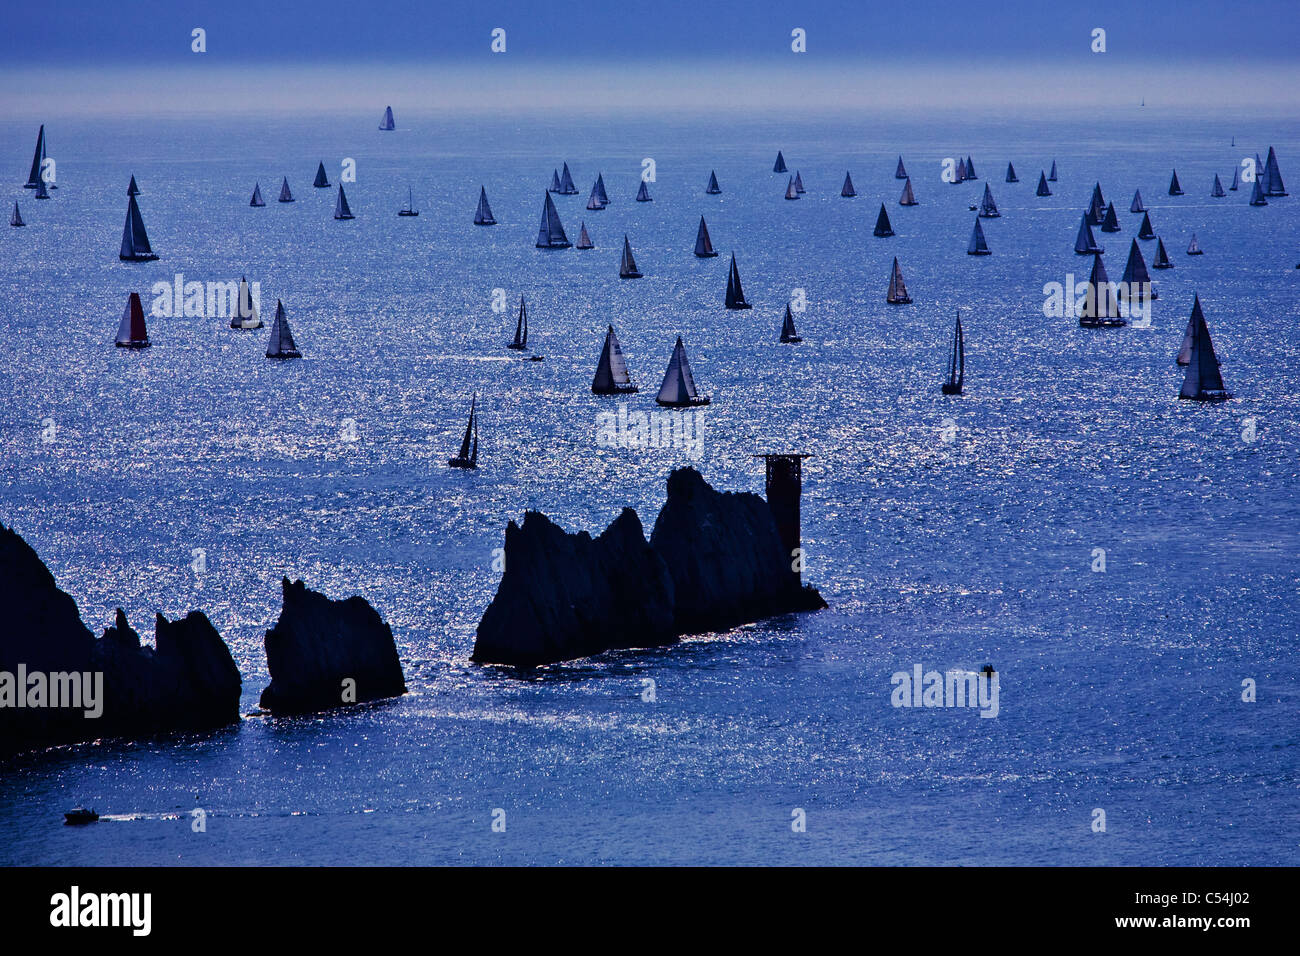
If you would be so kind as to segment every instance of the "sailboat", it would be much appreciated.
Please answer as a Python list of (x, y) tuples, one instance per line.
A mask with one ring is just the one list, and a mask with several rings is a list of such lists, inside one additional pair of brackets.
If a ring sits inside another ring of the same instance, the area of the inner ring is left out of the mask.
[(600, 211), (604, 209), (604, 205), (600, 200), (597, 193), (596, 186), (593, 184), (586, 207), (590, 211)]
[(964, 160), (959, 159), (956, 168), (954, 178), (951, 184), (958, 184), (966, 181), (967, 177), (965, 162)]
[(516, 329), (513, 341), (507, 345), (507, 348), (518, 351), (527, 351), (528, 328), (525, 298), (521, 295)]
[(128, 188), (128, 195), (139, 195), (140, 191), (133, 174), (132, 174)]
[(648, 191), (648, 186), (646, 180), (642, 179), (636, 196), (634, 201), (641, 202), (651, 202), (653, 200)]
[(1047, 184), (1047, 180), (1045, 175), (1040, 169), (1040, 179), (1037, 186), (1036, 193), (1037, 196), (1042, 197), (1051, 196), (1052, 194)]
[(895, 235), (886, 210), (885, 205), (881, 203), (876, 224), (873, 233), (874, 237), (891, 237)]
[(474, 225), (483, 226), (495, 225), (497, 222), (494, 217), (486, 196), (485, 188), (481, 185), (480, 190), (480, 194), (473, 223)]
[(713, 195), (719, 194), (722, 192), (718, 183), (715, 171), (711, 171), (709, 181), (706, 190), (706, 194)]
[(267, 358), (280, 359), (288, 359), (301, 358), (301, 354), (297, 349), (287, 318), (286, 312), (281, 301), (277, 299), (277, 306), (268, 344), (265, 354)]
[(550, 186), (548, 187), (548, 191), (552, 193), (560, 193), (560, 181), (558, 169), (553, 169), (553, 174)]
[(1077, 235), (1074, 250), (1077, 254), (1092, 254), (1105, 252), (1103, 248), (1097, 245), (1087, 214), (1083, 214)]
[(282, 180), (282, 187), (279, 194), (278, 202), (283, 203), (291, 203), (295, 201), (293, 197), (286, 176)]
[(566, 161), (562, 165), (562, 170), (559, 182), (559, 194), (564, 195), (577, 195), (578, 191), (575, 185), (570, 171)]
[(641, 278), (642, 274), (638, 269), (627, 235), (625, 233), (623, 249), (621, 257), (619, 275), (620, 279), (630, 279)]
[(782, 153), (779, 149), (773, 168), (773, 173), (786, 173), (788, 170)]
[(656, 398), (656, 404), (667, 407), (677, 407), (700, 406), (709, 404), (710, 400), (707, 396), (700, 396), (693, 378), (681, 336), (679, 335), (662, 384)]
[(1234, 174), (1232, 183), (1228, 191), (1238, 191), (1240, 179), (1239, 172), (1240, 172), (1239, 168), (1234, 168)]
[(608, 205), (610, 201), (603, 181), (603, 174), (599, 173), (594, 188), (596, 194), (602, 208)]
[(1269, 205), (1262, 188), (1260, 180), (1257, 176), (1254, 182), (1251, 196), (1249, 204), (1252, 206), (1262, 206)]
[(1137, 238), (1144, 241), (1156, 238), (1150, 219), (1149, 212), (1144, 212), (1144, 218), (1140, 227)]
[(905, 179), (904, 188), (898, 203), (903, 206), (914, 206), (919, 204), (915, 197), (909, 177)]
[(803, 185), (800, 172), (797, 170), (794, 178), (794, 183), (795, 191), (802, 196), (806, 191)]
[(260, 192), (260, 184), (255, 182), (255, 189), (249, 204), (252, 207), (264, 207), (265, 203)]
[(850, 174), (846, 170), (846, 175), (842, 186), (841, 197), (846, 198), (851, 198), (857, 195), (856, 191), (852, 182)]
[(1057, 165), (1055, 160), (1053, 160), (1050, 173), (1048, 176), (1048, 181), (1053, 182), (1058, 181)]
[(888, 304), (908, 304), (912, 302), (905, 285), (897, 257), (894, 257), (886, 300)]
[(21, 227), (26, 225), (21, 215), (17, 201), (15, 201), (9, 224), (13, 227)]
[(1101, 225), (1103, 221), (1106, 205), (1104, 200), (1098, 183), (1094, 187), (1087, 213), (1090, 224), (1095, 225)]
[(1267, 185), (1266, 192), (1267, 196), (1276, 197), (1287, 196), (1288, 194), (1285, 190), (1274, 148), (1270, 145), (1265, 166)]
[(1226, 389), (1222, 378), (1219, 360), (1216, 355), (1199, 301), (1196, 295), (1189, 325), (1191, 340), (1187, 345), (1188, 351), (1184, 381), (1178, 398), (1201, 401), (1222, 401), (1234, 397)]
[(1174, 264), (1170, 259), (1164, 246), (1162, 239), (1158, 239), (1156, 253), (1153, 259), (1152, 266), (1156, 269), (1170, 269), (1174, 268)]
[(448, 463), (450, 467), (466, 469), (477, 469), (478, 435), (476, 404), (476, 392), (472, 398), (470, 416), (463, 437), (459, 452), (456, 457), (449, 459)]
[(1180, 196), (1184, 194), (1179, 183), (1176, 171), (1174, 169), (1169, 186), (1168, 194), (1172, 196)]
[(128, 205), (119, 257), (122, 261), (152, 261), (158, 258), (151, 248), (135, 196), (128, 196)]
[(251, 295), (249, 286), (245, 277), (241, 276), (235, 311), (229, 323), (230, 329), (247, 330), (261, 328), (263, 324)]
[(942, 386), (942, 394), (947, 395), (959, 395), (963, 394), (964, 374), (964, 339), (959, 309), (956, 320), (949, 366), (949, 375), (947, 380)]
[(1010, 161), (1008, 164), (1006, 175), (1005, 182), (1010, 183), (1018, 183), (1019, 181), (1013, 165)]
[(1112, 233), (1121, 231), (1121, 227), (1112, 201), (1106, 208), (1106, 212), (1101, 225), (1101, 231), (1105, 233)]
[(1100, 254), (1095, 254), (1094, 260), (1084, 301), (1079, 313), (1079, 326), (1087, 328), (1124, 326), (1128, 323), (1120, 315), (1119, 305), (1114, 288), (1110, 282)]
[(336, 201), (336, 205), (333, 218), (337, 220), (349, 220), (355, 218), (351, 211), (343, 188), (343, 184), (339, 183)]
[(734, 251), (732, 254), (725, 297), (725, 308), (732, 310), (743, 310), (753, 308), (745, 299), (739, 275)]
[(800, 197), (795, 189), (793, 177), (789, 177), (787, 188), (784, 197), (787, 200), (798, 200)]
[(718, 253), (714, 250), (704, 217), (701, 216), (697, 234), (694, 252), (695, 256), (701, 258), (710, 258), (717, 257)]
[(318, 162), (318, 169), (313, 184), (313, 188), (328, 188), (331, 184), (327, 177), (323, 161)]
[(575, 248), (579, 250), (584, 250), (594, 248), (594, 244), (589, 235), (585, 225), (585, 220), (580, 223), (580, 233)]
[(968, 154), (965, 163), (965, 178), (968, 180), (975, 180), (979, 178), (976, 174), (973, 162)]
[(398, 217), (415, 217), (419, 215), (413, 204), (413, 194), (411, 189), (408, 185), (408, 202), (405, 207), (399, 210)]
[(904, 166), (903, 161), (900, 154), (897, 164), (895, 175), (895, 179), (905, 179), (909, 178)]
[(1000, 217), (1000, 213), (997, 208), (996, 204), (992, 195), (990, 186), (986, 182), (984, 192), (979, 209), (978, 216), (984, 218), (996, 218)]
[(632, 382), (620, 344), (616, 336), (612, 325), (609, 325), (595, 375), (591, 387), (593, 393), (602, 395), (635, 393), (639, 390)]
[(143, 309), (139, 293), (131, 292), (120, 323), (115, 343), (119, 347), (137, 349), (147, 348), (151, 345), (147, 333)]
[(1140, 190), (1136, 190), (1130, 207), (1130, 213), (1142, 213), (1146, 211), (1140, 195)]
[(387, 106), (385, 110), (384, 116), (379, 127), (380, 131), (391, 131), (395, 130), (395, 123), (391, 106)]
[(1193, 232), (1187, 251), (1188, 256), (1202, 255), (1204, 250), (1201, 250), (1197, 242), (1196, 236)]
[(47, 188), (47, 184), (43, 178), (38, 182), (36, 192), (33, 198), (39, 200), (47, 200), (51, 198)]
[(535, 247), (542, 248), (560, 249), (570, 247), (571, 243), (567, 239), (550, 193), (546, 193), (544, 199), (544, 206)]
[(796, 344), (803, 341), (798, 335), (794, 324), (791, 305), (787, 303), (779, 341), (786, 344)]
[(1152, 281), (1145, 262), (1136, 239), (1132, 239), (1128, 258), (1121, 282), (1121, 291), (1128, 302), (1136, 301), (1154, 300), (1159, 298)]
[(28, 180), (24, 185), (24, 188), (35, 189), (42, 180), (41, 171), (42, 162), (45, 156), (45, 141), (44, 124), (41, 124), (39, 130)]
[(975, 220), (974, 227), (968, 245), (967, 254), (970, 255), (982, 256), (991, 254), (986, 241), (980, 222), (978, 215)]
[(1214, 182), (1211, 194), (1212, 198), (1223, 198), (1226, 194), (1219, 177), (1216, 172), (1214, 179)]

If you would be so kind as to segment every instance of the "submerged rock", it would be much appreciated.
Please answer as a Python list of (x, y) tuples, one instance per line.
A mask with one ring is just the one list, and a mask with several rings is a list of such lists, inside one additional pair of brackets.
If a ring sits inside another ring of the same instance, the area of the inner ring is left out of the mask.
[(365, 599), (358, 596), (336, 601), (306, 587), (300, 579), (292, 583), (282, 578), (283, 607), (276, 625), (266, 633), (265, 648), (272, 683), (261, 694), (261, 706), (278, 715), (307, 713), (405, 694), (404, 677), (391, 629)]

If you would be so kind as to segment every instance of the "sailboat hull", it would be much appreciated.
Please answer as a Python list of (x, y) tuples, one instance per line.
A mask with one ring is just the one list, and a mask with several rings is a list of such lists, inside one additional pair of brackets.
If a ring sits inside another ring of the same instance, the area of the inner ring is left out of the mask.
[(453, 468), (472, 469), (477, 469), (476, 463), (466, 458), (456, 457), (448, 460), (448, 465)]
[(951, 383), (944, 383), (941, 388), (944, 395), (962, 395), (962, 386)]
[(662, 400), (657, 398), (656, 403), (661, 406), (668, 407), (690, 407), (710, 405), (710, 397), (698, 397), (696, 398), (673, 402)]
[(148, 253), (144, 254), (118, 255), (121, 261), (140, 262), (154, 261), (159, 258), (157, 254)]

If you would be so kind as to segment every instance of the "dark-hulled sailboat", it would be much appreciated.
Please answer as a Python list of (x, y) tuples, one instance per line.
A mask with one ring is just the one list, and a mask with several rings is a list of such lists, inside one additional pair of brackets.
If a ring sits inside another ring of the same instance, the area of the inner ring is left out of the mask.
[(986, 241), (979, 218), (977, 215), (970, 239), (968, 243), (967, 254), (978, 256), (990, 255), (991, 253)]
[(1051, 196), (1052, 194), (1048, 185), (1048, 181), (1044, 173), (1040, 169), (1040, 178), (1037, 186), (1036, 193), (1037, 196), (1042, 197)]
[(1274, 147), (1270, 146), (1265, 164), (1266, 194), (1271, 197), (1279, 197), (1288, 195), (1285, 189)]
[(711, 171), (709, 181), (706, 190), (706, 194), (713, 195), (720, 194), (722, 191), (718, 183), (715, 171)]
[(1105, 233), (1113, 233), (1121, 231), (1121, 227), (1112, 201), (1106, 208), (1106, 212), (1101, 225), (1101, 231)]
[(21, 215), (17, 201), (15, 201), (11, 215), (10, 224), (13, 227), (21, 227), (26, 225)]
[(1006, 174), (1005, 182), (1010, 183), (1018, 183), (1019, 181), (1016, 173), (1013, 164), (1009, 161)]
[(1104, 252), (1103, 248), (1098, 245), (1093, 234), (1088, 215), (1085, 213), (1082, 218), (1074, 247), (1075, 254), (1095, 254)]
[(1153, 268), (1158, 269), (1170, 269), (1174, 268), (1174, 264), (1170, 259), (1164, 246), (1162, 239), (1158, 239), (1156, 251), (1152, 264)]
[(313, 182), (313, 188), (327, 188), (331, 185), (326, 174), (325, 168), (322, 160), (318, 164), (318, 169)]
[(630, 279), (641, 278), (643, 274), (639, 271), (635, 261), (628, 237), (625, 233), (623, 248), (620, 262), (619, 279)]
[(1222, 401), (1234, 397), (1225, 388), (1220, 367), (1199, 301), (1196, 295), (1189, 325), (1191, 340), (1188, 346), (1187, 367), (1179, 398), (1200, 401)]
[(986, 183), (978, 214), (979, 218), (996, 218), (1001, 217), (992, 194), (990, 184)]
[(477, 469), (478, 443), (478, 431), (475, 393), (472, 398), (471, 410), (458, 454), (454, 457), (448, 460), (448, 465), (453, 468), (470, 469)]
[(1253, 184), (1252, 194), (1249, 203), (1252, 206), (1266, 206), (1268, 203), (1261, 185), (1260, 179), (1257, 176)]
[(413, 192), (408, 185), (408, 203), (403, 208), (399, 210), (397, 215), (400, 217), (418, 217), (419, 211), (414, 207), (413, 200)]
[(1220, 178), (1216, 172), (1214, 177), (1214, 181), (1211, 194), (1212, 198), (1222, 198), (1226, 196), (1225, 190), (1221, 183)]
[(966, 181), (967, 177), (965, 163), (965, 159), (959, 159), (956, 168), (952, 184), (959, 184)]
[(153, 261), (159, 258), (151, 248), (135, 196), (128, 196), (128, 206), (122, 239), (119, 258), (124, 261)]
[(1150, 219), (1149, 212), (1144, 212), (1144, 217), (1138, 233), (1137, 238), (1144, 241), (1156, 238)]
[(745, 299), (738, 271), (735, 254), (732, 252), (725, 298), (725, 307), (730, 310), (743, 310), (753, 308)]
[(585, 220), (580, 223), (580, 232), (579, 237), (575, 245), (575, 249), (584, 250), (594, 248), (594, 244), (591, 239), (585, 225)]
[(656, 404), (667, 407), (686, 407), (707, 405), (710, 401), (709, 397), (700, 395), (694, 381), (681, 336), (679, 335), (662, 384), (656, 398)]
[(231, 318), (229, 325), (230, 329), (245, 330), (251, 330), (261, 328), (263, 324), (258, 313), (256, 304), (251, 295), (250, 287), (245, 277), (241, 276), (234, 313)]
[(604, 209), (604, 204), (599, 199), (594, 183), (590, 192), (586, 207), (589, 211), (600, 211)]
[(903, 190), (899, 202), (901, 206), (914, 206), (919, 204), (914, 195), (911, 182), (910, 177), (905, 179)]
[(904, 166), (903, 159), (902, 161), (901, 154), (898, 158), (895, 174), (895, 179), (905, 179), (909, 178)]
[(1130, 213), (1142, 213), (1146, 211), (1140, 195), (1140, 190), (1135, 190), (1134, 196), (1130, 208)]
[(333, 217), (336, 220), (350, 220), (355, 218), (350, 208), (343, 188), (343, 184), (339, 182), (336, 200), (336, 204)]
[(40, 124), (28, 181), (24, 184), (24, 188), (35, 189), (42, 181), (42, 166), (45, 156), (45, 137), (44, 124)]
[(574, 182), (569, 168), (567, 162), (563, 162), (560, 176), (558, 193), (562, 195), (577, 195), (578, 191)]
[(43, 178), (38, 182), (35, 194), (33, 198), (39, 200), (48, 200), (51, 198), (48, 190), (46, 181)]
[(1058, 177), (1057, 164), (1055, 160), (1053, 160), (1048, 178), (1049, 183), (1058, 181)]
[(255, 183), (255, 189), (249, 204), (252, 207), (264, 207), (265, 203), (260, 192), (260, 183)]
[(595, 193), (602, 208), (608, 205), (610, 202), (603, 180), (603, 173), (599, 173), (594, 186)]
[(701, 258), (710, 258), (717, 257), (718, 253), (714, 250), (704, 217), (701, 216), (696, 239), (694, 251), (695, 256)]
[(910, 304), (912, 301), (906, 288), (897, 257), (894, 257), (887, 293), (887, 304)]
[(538, 236), (535, 244), (536, 248), (559, 249), (568, 248), (572, 245), (568, 240), (549, 192), (545, 194), (543, 211), (540, 223)]
[(1094, 260), (1083, 304), (1080, 309), (1078, 320), (1080, 326), (1085, 328), (1114, 327), (1124, 326), (1128, 323), (1120, 315), (1119, 305), (1114, 286), (1110, 282), (1101, 255), (1096, 253)]
[(281, 301), (277, 299), (277, 306), (265, 355), (269, 358), (276, 359), (292, 359), (301, 358), (301, 354), (298, 350), (288, 322), (286, 312)]
[(1175, 169), (1172, 174), (1168, 192), (1169, 196), (1180, 196), (1184, 194), (1179, 182), (1176, 171)]
[(1193, 232), (1187, 251), (1188, 256), (1194, 256), (1203, 255), (1203, 250), (1199, 247), (1196, 236)]
[(857, 193), (853, 184), (850, 173), (846, 170), (846, 175), (842, 186), (841, 197), (846, 198), (851, 198), (856, 197)]
[(120, 324), (115, 343), (119, 347), (137, 349), (147, 348), (151, 345), (147, 333), (143, 309), (139, 294), (131, 291)]
[(781, 331), (779, 341), (786, 344), (796, 344), (802, 342), (802, 338), (798, 336), (794, 323), (791, 305), (787, 303)]
[(1159, 298), (1147, 268), (1146, 263), (1136, 239), (1132, 239), (1128, 258), (1121, 282), (1121, 291), (1127, 302), (1137, 301), (1154, 300)]
[(553, 193), (559, 193), (560, 189), (559, 169), (553, 169), (553, 174), (551, 182), (548, 188), (548, 192)]
[(595, 375), (591, 387), (593, 393), (603, 395), (636, 393), (638, 389), (631, 379), (621, 347), (612, 325), (609, 325)]
[(483, 226), (495, 225), (497, 222), (494, 217), (486, 196), (485, 188), (481, 185), (480, 190), (480, 194), (473, 222), (474, 225)]
[(1239, 187), (1240, 178), (1239, 174), (1240, 172), (1239, 168), (1234, 168), (1233, 182), (1229, 188), (1229, 191), (1238, 191)]
[(976, 180), (979, 178), (975, 171), (972, 159), (968, 156), (965, 161), (965, 178), (968, 180)]
[(641, 179), (635, 201), (640, 202), (652, 202), (653, 198), (649, 194), (647, 182), (645, 179)]
[(518, 351), (527, 351), (528, 324), (525, 300), (521, 294), (516, 328), (513, 341), (507, 344), (507, 348)]
[(287, 177), (282, 177), (282, 187), (277, 201), (280, 203), (291, 203), (295, 201), (287, 181)]
[(793, 177), (789, 177), (788, 180), (787, 188), (784, 195), (784, 200), (798, 200), (800, 197), (796, 189), (795, 189)]
[(803, 195), (806, 191), (803, 184), (800, 171), (796, 171), (794, 179), (794, 184), (795, 190), (799, 195)]
[(963, 394), (964, 376), (964, 338), (959, 309), (958, 309), (955, 325), (949, 365), (949, 376), (942, 386), (942, 394), (947, 395), (959, 395)]
[(1101, 225), (1103, 221), (1106, 205), (1098, 182), (1095, 186), (1091, 197), (1087, 212), (1087, 216), (1091, 225)]
[(391, 131), (395, 130), (395, 125), (394, 118), (391, 106), (387, 106), (383, 118), (378, 128), (382, 131)]
[(874, 237), (893, 237), (895, 234), (893, 230), (884, 204), (881, 203), (876, 224), (873, 233)]
[(773, 173), (787, 173), (788, 171), (782, 152), (779, 149), (773, 168)]

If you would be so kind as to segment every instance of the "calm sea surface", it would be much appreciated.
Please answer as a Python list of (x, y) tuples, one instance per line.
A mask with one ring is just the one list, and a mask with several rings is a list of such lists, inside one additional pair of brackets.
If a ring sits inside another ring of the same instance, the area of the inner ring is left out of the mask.
[[(1300, 845), (1299, 479), (1300, 225), (1296, 195), (1251, 209), (1246, 190), (1210, 199), (1212, 179), (1274, 144), (1291, 190), (1300, 196), (1300, 126), (1292, 117), (1163, 116), (1147, 108), (1068, 117), (811, 116), (763, 123), (732, 117), (434, 118), (397, 108), (398, 131), (381, 134), (373, 117), (47, 121), (60, 189), (45, 203), (22, 189), (36, 126), (0, 120), (7, 188), (30, 225), (0, 232), (0, 515), (33, 545), (98, 634), (120, 604), (149, 641), (153, 614), (204, 609), (230, 645), (244, 675), (243, 724), (211, 735), (64, 748), (0, 764), (0, 864), (455, 863), (1290, 864)], [(652, 525), (670, 468), (693, 461), (683, 450), (601, 448), (591, 380), (606, 324), (614, 323), (641, 391), (628, 408), (647, 410), (680, 333), (709, 406), (698, 468), (717, 488), (763, 491), (758, 451), (806, 450), (803, 526), (809, 571), (831, 608), (646, 652), (623, 652), (525, 674), (469, 665), (475, 625), (498, 585), (492, 562), (507, 521), (539, 507), (567, 528), (598, 532), (627, 504)], [(320, 717), (276, 721), (254, 713), (267, 677), (262, 635), (277, 617), (282, 574), (338, 597), (363, 594), (393, 626), (411, 693), (398, 700)], [(1123, 232), (1097, 235), (1116, 281), (1140, 220), (1127, 208), (1138, 187), (1177, 268), (1161, 273), (1150, 327), (1092, 331), (1043, 315), (1043, 285), (1088, 274), (1072, 242), (1095, 180), (1118, 209)], [(283, 299), (304, 360), (280, 365), (263, 358), (268, 331), (232, 332), (220, 317), (149, 318), (151, 350), (112, 347), (126, 297), (180, 274), (193, 281), (257, 280), (265, 319)], [(891, 707), (893, 672), (983, 666), (1000, 672), (1000, 713)], [(1198, 292), (1235, 401), (1220, 405), (1179, 402), (1175, 350)], [(585, 219), (595, 250), (534, 250), (545, 184), (567, 159), (581, 195), (555, 199), (571, 240)], [(159, 262), (122, 264), (117, 257), (130, 174)], [(955, 309), (968, 331), (966, 396), (938, 394)], [(482, 407), (480, 471), (447, 469), (475, 391)], [(336, 184), (345, 158), (355, 159), (351, 222), (331, 219), (336, 191), (310, 187), (319, 160)], [(963, 254), (985, 181), (1003, 215), (983, 222), (991, 257)], [(520, 293), (528, 297), (533, 364), (506, 350)], [(721, 305), (733, 249), (753, 311), (728, 313)], [(970, 154), (982, 179), (955, 187), (940, 181), (941, 161)], [(798, 346), (777, 343), (784, 304), (805, 293)], [(779, 147), (808, 190), (791, 203), (771, 165)], [(914, 304), (884, 303), (891, 257), (898, 256)], [(61, 827), (61, 812), (80, 803), (112, 816), (89, 829)], [(901, 152), (921, 205), (903, 209), (893, 168)], [(701, 261), (690, 253), (703, 214), (720, 257)], [(624, 233), (646, 278), (616, 278)], [(653, 204), (633, 202), (644, 159), (654, 160)], [(584, 209), (598, 171), (613, 202), (601, 213)], [(500, 225), (471, 225), (481, 183)], [(1054, 158), (1061, 172), (1050, 199), (1033, 191)], [(871, 236), (883, 200), (898, 236)], [(411, 188), (420, 217), (396, 217)], [(807, 811), (807, 834), (791, 832), (793, 809)], [(208, 812), (206, 833), (191, 832), (193, 808)], [(274, 202), (284, 175), (298, 202)], [(1106, 810), (1107, 832), (1092, 832), (1093, 809)], [(1187, 195), (1165, 194), (1175, 166)], [(1258, 702), (1241, 701), (1244, 679), (1256, 681)], [(846, 169), (861, 195), (839, 198)], [(256, 181), (269, 205), (247, 206)], [(1193, 231), (1206, 255), (1184, 255)], [(712, 169), (724, 193), (703, 194)]]

